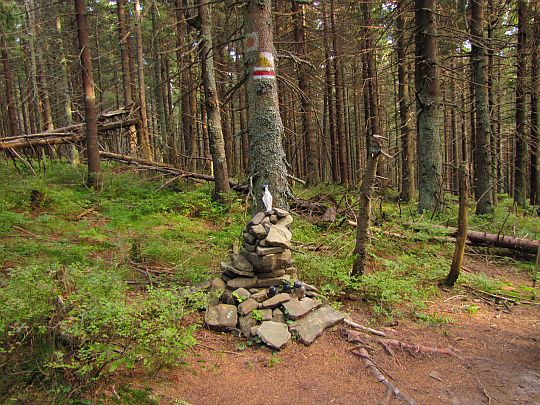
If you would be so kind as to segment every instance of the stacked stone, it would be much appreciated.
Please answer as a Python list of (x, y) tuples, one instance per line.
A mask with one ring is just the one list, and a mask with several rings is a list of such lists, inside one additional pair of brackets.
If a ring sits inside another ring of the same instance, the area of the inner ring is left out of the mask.
[(292, 235), (288, 227), (293, 221), (292, 217), (287, 211), (275, 208), (269, 212), (258, 212), (248, 224), (243, 235), (243, 248), (240, 252), (231, 254), (231, 263), (221, 262), (222, 277), (213, 280), (210, 289), (216, 294), (214, 302), (210, 304), (205, 316), (205, 323), (211, 329), (222, 331), (239, 331), (245, 338), (257, 337), (271, 348), (280, 349), (291, 339), (291, 334), (296, 334), (300, 342), (309, 345), (327, 328), (343, 320), (343, 315), (317, 300), (317, 288), (302, 283), (291, 291), (291, 279), (296, 280), (296, 270), (292, 265), (292, 257), (290, 249)]
[(227, 289), (248, 288), (262, 288), (272, 286), (278, 286), (290, 281), (292, 277), (296, 277), (296, 270), (292, 265), (293, 261), (290, 249), (292, 234), (288, 228), (293, 219), (288, 211), (276, 208), (268, 212), (258, 212), (248, 224), (243, 235), (243, 248), (239, 253), (231, 255), (231, 263), (221, 262), (222, 278), (227, 284)]

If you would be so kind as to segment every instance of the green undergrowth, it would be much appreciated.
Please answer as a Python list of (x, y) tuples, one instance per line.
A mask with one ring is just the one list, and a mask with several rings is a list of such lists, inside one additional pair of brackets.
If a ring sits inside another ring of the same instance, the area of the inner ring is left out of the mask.
[[(225, 196), (229, 204), (223, 205), (211, 201), (212, 185), (176, 181), (162, 188), (166, 178), (137, 174), (122, 167), (104, 164), (104, 188), (97, 193), (84, 187), (85, 168), (47, 161), (35, 177), (24, 167), (18, 173), (10, 162), (0, 162), (0, 384), (0, 399), (13, 398), (35, 403), (66, 403), (81, 397), (102, 378), (141, 367), (153, 372), (177, 364), (194, 342), (192, 333), (196, 325), (188, 315), (203, 306), (205, 297), (186, 291), (187, 287), (212, 278), (219, 273), (219, 262), (227, 259), (233, 245), (239, 245), (245, 224), (249, 219), (243, 198), (233, 193)], [(450, 322), (450, 318), (431, 311), (428, 304), (442, 294), (438, 285), (448, 271), (454, 244), (447, 242), (448, 232), (444, 227), (456, 225), (455, 197), (448, 197), (448, 209), (441, 214), (417, 214), (414, 206), (374, 199), (372, 235), (366, 274), (354, 278), (349, 275), (354, 261), (355, 229), (349, 226), (343, 213), (350, 214), (355, 202), (355, 193), (340, 186), (322, 184), (314, 188), (295, 191), (298, 197), (340, 206), (338, 217), (332, 224), (315, 224), (311, 219), (295, 214), (292, 226), (294, 260), (301, 279), (318, 286), (327, 302), (337, 308), (346, 308), (349, 301), (363, 301), (372, 319), (383, 320), (406, 317), (434, 326)], [(538, 222), (528, 210), (516, 210), (508, 199), (503, 199), (493, 215), (476, 217), (471, 206), (470, 228), (539, 238)], [(483, 274), (464, 273), (459, 279), (457, 289), (468, 287), (494, 294), (517, 297), (529, 297), (535, 292), (525, 285), (513, 285), (501, 278)], [(538, 277), (532, 264), (523, 258), (503, 256), (495, 259), (513, 271)], [(131, 401), (150, 401), (146, 392), (126, 389), (117, 395)]]

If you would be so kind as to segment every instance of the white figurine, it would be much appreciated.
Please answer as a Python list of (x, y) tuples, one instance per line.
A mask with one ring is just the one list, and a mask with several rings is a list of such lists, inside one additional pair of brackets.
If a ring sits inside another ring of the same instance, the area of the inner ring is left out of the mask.
[(271, 194), (268, 189), (269, 185), (267, 184), (263, 184), (264, 191), (262, 199), (267, 213), (269, 213), (272, 209), (273, 198)]

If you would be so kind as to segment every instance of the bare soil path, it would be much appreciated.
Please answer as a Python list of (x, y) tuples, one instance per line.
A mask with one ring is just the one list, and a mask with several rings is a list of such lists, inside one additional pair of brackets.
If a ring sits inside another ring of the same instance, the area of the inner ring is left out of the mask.
[[(438, 326), (425, 325), (405, 320), (392, 327), (381, 327), (392, 337), (404, 342), (433, 346), (454, 348), (464, 359), (396, 351), (396, 360), (384, 353), (381, 347), (373, 345), (370, 353), (374, 361), (392, 377), (395, 385), (421, 404), (540, 404), (540, 305), (517, 305), (508, 310), (479, 300), (472, 295), (459, 295), (452, 291), (443, 293), (430, 306), (434, 312), (451, 315), (453, 322)], [(360, 359), (350, 352), (351, 345), (341, 337), (340, 329), (344, 325), (338, 325), (307, 348), (295, 342), (276, 354), (263, 347), (244, 347), (245, 342), (230, 335), (201, 330), (198, 335), (199, 343), (189, 360), (189, 366), (162, 373), (150, 382), (142, 375), (133, 384), (142, 388), (150, 386), (161, 404), (221, 405), (226, 404), (266, 405), (299, 404), (383, 404), (386, 389), (364, 369)], [(366, 321), (359, 309), (351, 311), (354, 320)], [(478, 312), (472, 314), (462, 309), (471, 304), (478, 306)], [(513, 277), (524, 277), (516, 272)], [(492, 272), (502, 271), (493, 267)]]

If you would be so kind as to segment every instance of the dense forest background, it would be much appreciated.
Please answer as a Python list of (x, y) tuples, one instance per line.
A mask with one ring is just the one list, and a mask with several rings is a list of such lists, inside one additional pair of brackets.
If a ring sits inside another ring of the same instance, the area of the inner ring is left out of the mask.
[[(520, 205), (535, 204), (538, 192), (538, 60), (540, 12), (535, 1), (451, 1), (381, 2), (276, 0), (272, 4), (280, 115), (284, 126), (283, 144), (290, 173), (312, 185), (321, 181), (357, 185), (365, 169), (372, 134), (379, 138), (384, 154), (377, 169), (378, 183), (409, 201), (420, 187), (420, 209), (435, 209), (446, 191), (457, 193), (459, 161), (466, 160), (480, 213), (490, 213), (497, 193), (509, 194)], [(99, 119), (107, 120), (108, 113), (129, 110), (138, 122), (128, 121), (99, 140), (100, 150), (162, 162), (194, 172), (212, 174), (207, 104), (204, 100), (203, 62), (212, 54), (228, 174), (242, 183), (250, 176), (248, 116), (249, 105), (245, 87), (244, 5), (238, 2), (148, 1), (88, 1), (88, 44), (92, 57), (94, 88)], [(0, 135), (8, 137), (62, 130), (85, 119), (84, 98), (77, 27), (72, 2), (27, 0), (2, 2), (0, 32), (2, 55), (0, 113)], [(47, 146), (45, 153), (75, 158), (74, 151), (85, 152), (84, 143), (75, 143), (73, 148)], [(426, 42), (419, 34), (428, 33)], [(432, 194), (427, 201), (421, 195)]]

